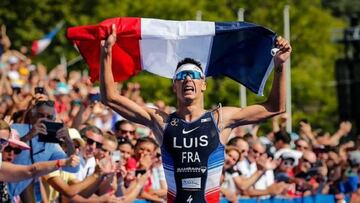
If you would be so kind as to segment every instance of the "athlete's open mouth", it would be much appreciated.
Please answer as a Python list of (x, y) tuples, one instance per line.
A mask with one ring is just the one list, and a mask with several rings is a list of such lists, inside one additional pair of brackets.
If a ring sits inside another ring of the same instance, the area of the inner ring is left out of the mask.
[(183, 92), (186, 93), (190, 93), (195, 91), (195, 89), (192, 85), (188, 84), (186, 84), (183, 89)]

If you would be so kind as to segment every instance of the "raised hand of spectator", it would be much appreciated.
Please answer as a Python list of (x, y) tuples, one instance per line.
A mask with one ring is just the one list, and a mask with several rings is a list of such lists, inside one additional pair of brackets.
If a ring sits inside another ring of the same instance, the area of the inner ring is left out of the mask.
[(148, 170), (150, 169), (153, 163), (151, 155), (147, 154), (141, 154), (141, 156), (139, 162), (140, 168)]
[(71, 140), (68, 129), (65, 125), (64, 127), (63, 127), (56, 132), (56, 138), (63, 141), (71, 141)]
[(76, 167), (80, 162), (80, 158), (76, 155), (71, 155), (66, 161), (65, 165), (69, 167)]
[(274, 160), (270, 157), (262, 156), (260, 158), (256, 160), (256, 162), (258, 170), (264, 170), (264, 171), (268, 170), (272, 170), (276, 169), (279, 165), (280, 164), (279, 160)]
[(47, 135), (47, 130), (45, 124), (43, 122), (47, 119), (45, 118), (41, 118), (37, 120), (35, 124), (34, 124), (29, 132), (26, 137), (27, 137), (27, 140), (29, 140), (36, 136), (40, 134)]
[(146, 173), (142, 174), (138, 174), (137, 178), (136, 176), (136, 181), (140, 186), (144, 186), (144, 185), (150, 176), (150, 174), (148, 170)]
[(301, 121), (300, 124), (300, 132), (306, 136), (308, 137), (310, 137), (308, 136), (313, 137), (311, 124), (309, 123), (307, 123), (303, 121)]
[(114, 174), (116, 172), (116, 168), (111, 159), (111, 157), (106, 157), (100, 160), (96, 160), (96, 166), (95, 171), (99, 173), (99, 174), (103, 176), (104, 175)]
[(340, 123), (339, 131), (344, 135), (348, 134), (351, 130), (352, 128), (352, 123), (349, 121), (344, 121)]

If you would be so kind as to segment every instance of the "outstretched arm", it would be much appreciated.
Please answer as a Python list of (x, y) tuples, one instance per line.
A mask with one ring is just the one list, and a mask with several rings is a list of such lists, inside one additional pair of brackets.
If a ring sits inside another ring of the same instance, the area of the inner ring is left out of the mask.
[(274, 60), (275, 71), (273, 83), (271, 91), (267, 101), (261, 104), (253, 105), (244, 108), (230, 107), (223, 107), (223, 113), (219, 112), (223, 117), (223, 124), (224, 128), (229, 128), (231, 129), (240, 125), (255, 123), (259, 122), (263, 120), (281, 113), (285, 112), (286, 95), (285, 72), (285, 61), (289, 58), (291, 51), (291, 47), (288, 41), (278, 36), (276, 44), (279, 49), (279, 51), (275, 57)]
[(78, 156), (72, 155), (71, 157), (67, 159), (63, 159), (58, 161), (54, 161), (38, 162), (31, 165), (18, 165), (7, 162), (3, 162), (0, 168), (0, 181), (7, 182), (16, 182), (21, 181), (27, 179), (34, 178), (47, 174), (51, 172), (59, 169), (59, 167), (69, 166), (73, 167), (79, 164), (79, 160)]
[(159, 142), (163, 139), (160, 137), (162, 133), (162, 128), (166, 118), (167, 114), (158, 110), (149, 108), (144, 108), (132, 101), (128, 98), (124, 96), (120, 95), (115, 86), (116, 86), (113, 78), (112, 67), (112, 48), (116, 41), (116, 28), (114, 24), (112, 27), (112, 34), (108, 36), (107, 40), (101, 42), (100, 75), (100, 89), (102, 102), (120, 114), (120, 115), (129, 120), (149, 127), (153, 130)]

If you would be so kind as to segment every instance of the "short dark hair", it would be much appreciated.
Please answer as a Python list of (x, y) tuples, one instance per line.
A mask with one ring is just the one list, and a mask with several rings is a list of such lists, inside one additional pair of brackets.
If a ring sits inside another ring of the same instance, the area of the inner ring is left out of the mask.
[(135, 145), (135, 149), (138, 148), (139, 145), (143, 143), (149, 143), (153, 144), (155, 149), (159, 146), (158, 144), (153, 138), (149, 137), (143, 137), (139, 139), (138, 139)]
[(198, 67), (203, 71), (203, 69), (200, 62), (195, 60), (196, 59), (188, 58), (184, 58), (183, 60), (179, 61), (179, 63), (177, 65), (176, 70), (181, 66), (185, 64), (193, 64), (197, 66)]
[(91, 125), (89, 125), (85, 127), (80, 130), (80, 133), (81, 137), (84, 137), (82, 138), (86, 137), (86, 132), (90, 131), (97, 134), (103, 135), (103, 133), (98, 127)]
[(114, 125), (114, 130), (120, 130), (120, 126), (124, 125), (125, 124), (129, 124), (134, 126), (135, 127), (133, 123), (130, 121), (125, 119), (123, 120), (117, 121)]
[(232, 138), (228, 141), (227, 145), (230, 146), (237, 146), (237, 142), (240, 140), (244, 140), (246, 142), (242, 137), (237, 137), (237, 136)]
[(281, 131), (276, 132), (274, 138), (275, 136), (275, 142), (281, 141), (287, 144), (290, 144), (291, 142), (291, 138), (289, 133), (284, 130), (279, 130)]

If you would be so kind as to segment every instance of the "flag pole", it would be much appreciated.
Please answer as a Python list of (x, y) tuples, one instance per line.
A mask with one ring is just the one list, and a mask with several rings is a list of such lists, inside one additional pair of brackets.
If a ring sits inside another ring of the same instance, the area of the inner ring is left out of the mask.
[[(286, 73), (286, 84), (287, 88), (286, 93), (287, 97), (286, 102), (286, 112), (288, 116), (286, 124), (286, 128), (287, 132), (292, 132), (292, 122), (291, 95), (291, 67), (290, 56), (286, 62), (285, 61)], [(290, 6), (288, 5), (287, 4), (284, 8), (283, 12), (284, 18), (284, 36), (290, 43), (290, 27), (289, 12)]]
[[(240, 91), (239, 95), (240, 99), (240, 107), (243, 108), (247, 106), (247, 105), (246, 88), (241, 84), (239, 85)], [(238, 11), (238, 21), (244, 21), (244, 13), (245, 9), (244, 8), (240, 8)]]
[(196, 20), (198, 21), (202, 21), (202, 11), (200, 10), (199, 9), (196, 13)]

